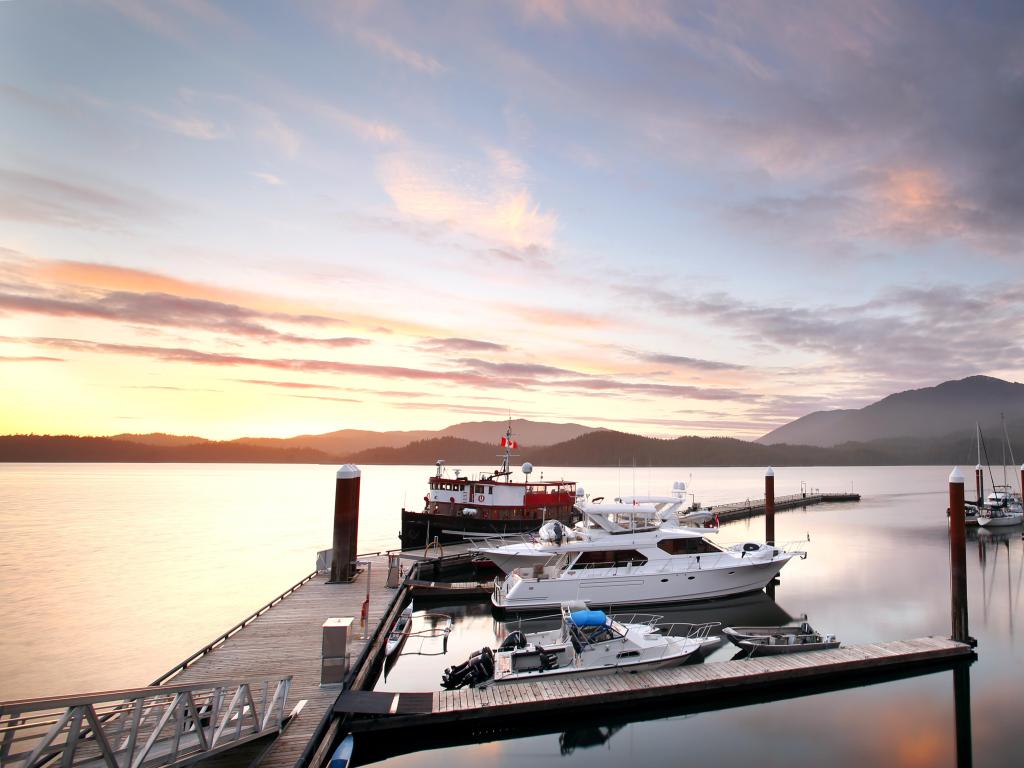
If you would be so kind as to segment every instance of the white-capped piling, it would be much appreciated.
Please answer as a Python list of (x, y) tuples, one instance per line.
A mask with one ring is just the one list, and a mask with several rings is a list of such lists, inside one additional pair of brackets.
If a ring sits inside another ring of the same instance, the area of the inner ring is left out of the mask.
[(983, 471), (980, 463), (975, 466), (976, 494), (976, 499), (978, 504), (982, 503), (984, 499), (983, 490)]
[(334, 515), (333, 544), (330, 583), (351, 582), (355, 578), (356, 570), (355, 562), (358, 531), (358, 521), (361, 472), (357, 466), (350, 464), (341, 466), (337, 473)]
[(774, 471), (772, 467), (768, 467), (765, 473), (765, 531), (766, 543), (773, 546), (775, 542), (775, 523), (774, 519), (775, 505), (774, 482)]
[(964, 478), (958, 466), (954, 468), (949, 477), (949, 536), (950, 558), (951, 608), (952, 640), (967, 643), (971, 642), (968, 629), (968, 606), (966, 584), (966, 532), (964, 500)]

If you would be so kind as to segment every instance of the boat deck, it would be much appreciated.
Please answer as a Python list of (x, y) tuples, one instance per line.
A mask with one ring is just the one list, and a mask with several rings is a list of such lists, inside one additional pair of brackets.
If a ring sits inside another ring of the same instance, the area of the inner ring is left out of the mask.
[(794, 681), (823, 683), (846, 678), (974, 656), (970, 646), (944, 638), (926, 637), (910, 640), (858, 645), (786, 655), (674, 667), (636, 673), (494, 685), (487, 688), (419, 693), (361, 693), (361, 699), (344, 693), (334, 708), (337, 713), (378, 715), (374, 717), (353, 718), (348, 726), (353, 733), (435, 726), (460, 721), (482, 721), (520, 715), (536, 716), (548, 711), (607, 706), (615, 702), (648, 703), (671, 697), (673, 703), (687, 697), (713, 692), (716, 696), (747, 693)]

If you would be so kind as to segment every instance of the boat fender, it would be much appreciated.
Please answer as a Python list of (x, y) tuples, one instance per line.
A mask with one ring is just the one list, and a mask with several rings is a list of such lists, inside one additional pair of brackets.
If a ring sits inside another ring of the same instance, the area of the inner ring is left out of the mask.
[(755, 543), (744, 543), (742, 548), (744, 552), (752, 552), (756, 551), (760, 549), (760, 545)]

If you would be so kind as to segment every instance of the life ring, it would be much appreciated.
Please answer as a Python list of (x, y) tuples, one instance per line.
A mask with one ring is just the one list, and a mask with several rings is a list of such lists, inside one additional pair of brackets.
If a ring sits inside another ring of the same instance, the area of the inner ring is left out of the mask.
[(483, 510), (485, 511), (482, 511), (482, 518), (485, 519), (489, 519), (490, 514), (487, 510)]
[(477, 497), (477, 501), (481, 503), (483, 503), (485, 499), (484, 495), (480, 493)]

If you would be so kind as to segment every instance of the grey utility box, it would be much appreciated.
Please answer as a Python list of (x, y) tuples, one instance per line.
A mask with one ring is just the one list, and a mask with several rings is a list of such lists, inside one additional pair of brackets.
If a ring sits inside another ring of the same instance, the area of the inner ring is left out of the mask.
[(321, 685), (328, 685), (341, 684), (348, 670), (348, 650), (347, 646), (353, 618), (328, 618), (323, 625)]

